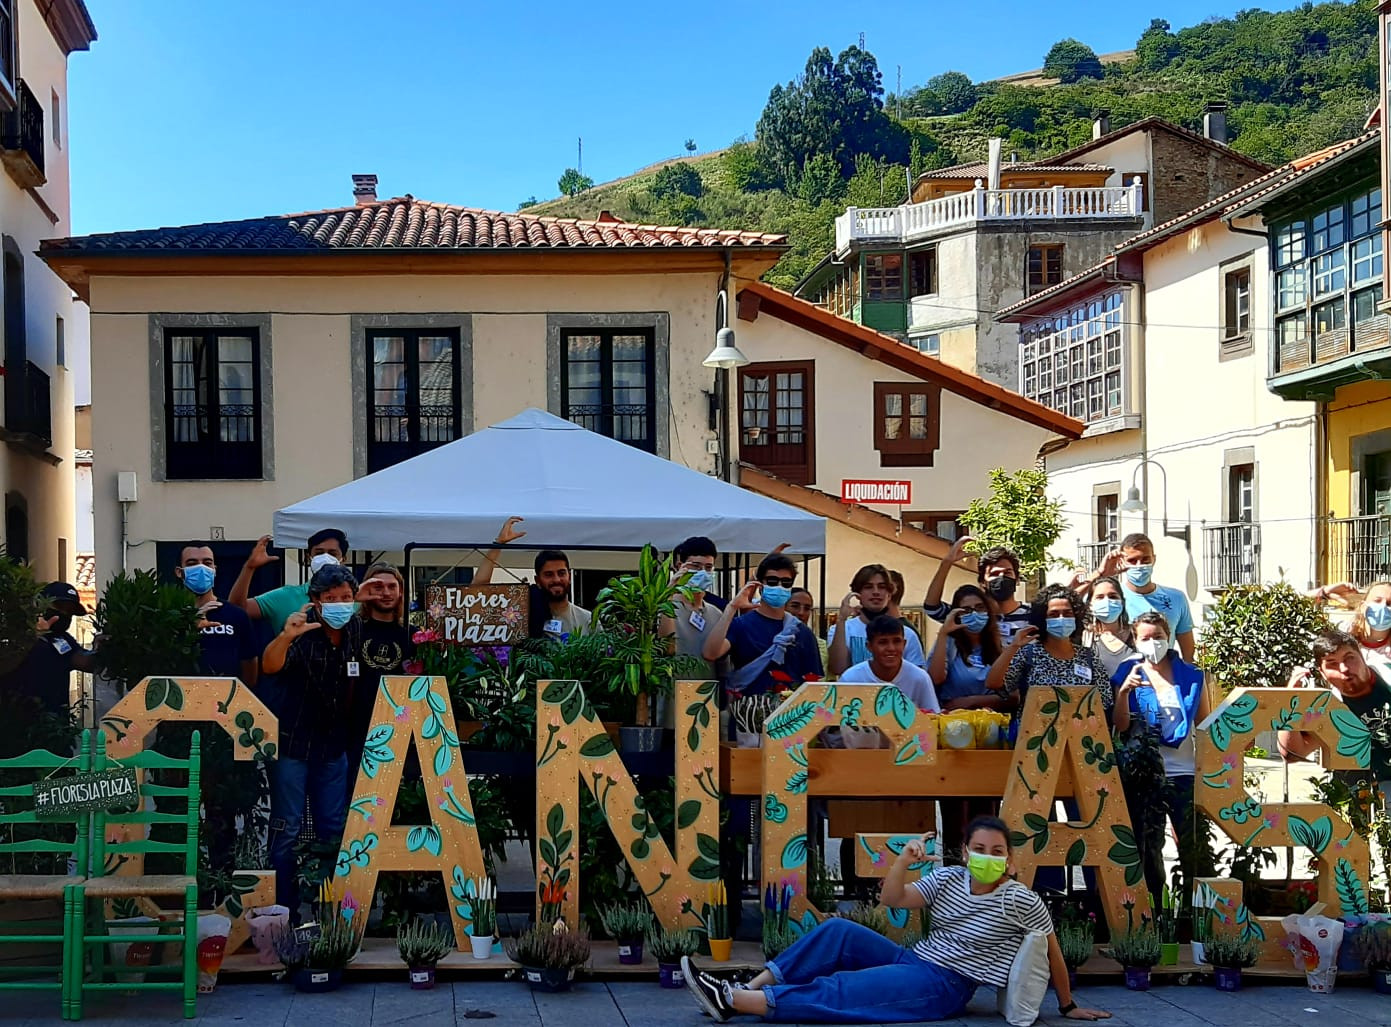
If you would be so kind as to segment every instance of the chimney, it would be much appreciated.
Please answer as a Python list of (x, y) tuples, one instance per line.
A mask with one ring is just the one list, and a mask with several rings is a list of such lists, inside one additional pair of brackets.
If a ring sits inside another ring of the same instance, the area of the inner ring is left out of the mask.
[(377, 202), (377, 174), (352, 174), (354, 203), (359, 206), (368, 205)]
[(1103, 109), (1098, 111), (1093, 121), (1093, 127), (1092, 136), (1093, 140), (1099, 140), (1111, 131), (1110, 110)]
[(614, 215), (610, 210), (605, 209), (600, 211), (596, 220), (601, 223), (621, 223), (621, 219)]
[(1224, 102), (1209, 102), (1206, 107), (1203, 119), (1203, 134), (1212, 141), (1225, 145), (1228, 140), (1227, 134), (1226, 115), (1228, 104)]

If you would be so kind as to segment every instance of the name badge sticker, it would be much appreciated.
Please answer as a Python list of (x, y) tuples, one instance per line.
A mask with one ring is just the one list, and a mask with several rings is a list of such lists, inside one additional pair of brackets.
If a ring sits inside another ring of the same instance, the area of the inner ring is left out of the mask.
[(52, 642), (54, 648), (59, 654), (66, 655), (72, 651), (71, 645), (64, 639), (60, 638), (56, 638)]
[(700, 611), (692, 610), (689, 620), (690, 625), (697, 631), (704, 631), (706, 624), (705, 619)]
[(558, 618), (552, 618), (546, 622), (543, 629), (546, 634), (558, 636), (562, 635), (564, 632), (562, 621)]
[(347, 662), (347, 675), (351, 678), (356, 678), (360, 676), (360, 666), (357, 660)]
[(1090, 682), (1093, 678), (1092, 670), (1088, 665), (1078, 663), (1074, 665), (1074, 673), (1079, 680)]

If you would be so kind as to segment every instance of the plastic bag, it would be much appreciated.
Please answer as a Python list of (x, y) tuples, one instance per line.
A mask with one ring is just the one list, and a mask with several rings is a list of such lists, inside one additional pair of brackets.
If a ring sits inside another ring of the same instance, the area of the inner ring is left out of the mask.
[(1334, 989), (1337, 971), (1337, 958), (1344, 931), (1344, 922), (1319, 915), (1295, 915), (1285, 916), (1281, 922), (1286, 934), (1284, 945), (1292, 952), (1296, 969), (1304, 970), (1309, 991), (1330, 994)]
[(275, 941), (278, 934), (288, 928), (289, 920), (289, 911), (287, 907), (276, 905), (252, 909), (246, 917), (252, 943), (258, 954), (258, 963), (265, 965), (272, 965), (281, 962), (275, 950)]
[(199, 993), (210, 993), (214, 990), (225, 950), (231, 923), (228, 917), (217, 914), (200, 914), (198, 918), (196, 959), (198, 972), (197, 989)]

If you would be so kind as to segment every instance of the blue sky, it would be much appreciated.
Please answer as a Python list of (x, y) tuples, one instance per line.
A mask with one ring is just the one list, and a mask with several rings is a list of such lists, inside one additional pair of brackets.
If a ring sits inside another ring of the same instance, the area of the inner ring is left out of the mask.
[[(382, 197), (409, 193), (436, 201), (512, 211), (526, 197), (551, 198), (560, 172), (576, 162), (576, 137), (584, 137), (584, 171), (600, 183), (680, 152), (687, 137), (707, 151), (752, 132), (772, 84), (793, 78), (817, 44), (838, 52), (863, 32), (892, 92), (899, 64), (905, 88), (947, 69), (961, 70), (980, 80), (1038, 67), (1052, 41), (1074, 35), (1101, 52), (1129, 48), (1154, 16), (1167, 18), (1176, 28), (1230, 13), (1250, 0), (1171, 0), (1142, 4), (1072, 0), (996, 0), (995, 4), (894, 0), (858, 5), (839, 0), (769, 0), (731, 5), (592, 2), (481, 3), (476, 0), (193, 0), (86, 0), (101, 35), (91, 52), (74, 54), (70, 63), (70, 125), (74, 230), (79, 233), (213, 221), (350, 204), (352, 172), (376, 172)], [(1294, 0), (1273, 0), (1265, 8), (1292, 8)]]

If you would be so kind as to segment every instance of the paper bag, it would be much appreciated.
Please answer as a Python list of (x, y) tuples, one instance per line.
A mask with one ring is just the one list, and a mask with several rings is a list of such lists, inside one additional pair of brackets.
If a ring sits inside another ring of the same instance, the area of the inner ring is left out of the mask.
[(1285, 945), (1292, 953), (1296, 969), (1305, 970), (1308, 990), (1319, 993), (1333, 992), (1337, 971), (1337, 957), (1344, 930), (1343, 922), (1319, 915), (1295, 915), (1286, 916), (1281, 922), (1286, 934)]

